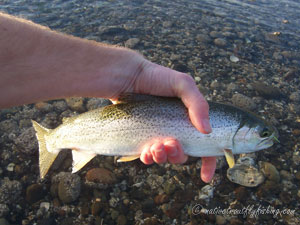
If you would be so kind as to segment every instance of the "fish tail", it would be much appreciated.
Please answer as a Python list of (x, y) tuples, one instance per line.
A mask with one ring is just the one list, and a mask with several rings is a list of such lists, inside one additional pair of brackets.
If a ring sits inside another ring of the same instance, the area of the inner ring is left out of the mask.
[(34, 128), (36, 132), (36, 136), (38, 140), (39, 148), (39, 161), (40, 177), (43, 179), (56, 158), (59, 152), (57, 153), (51, 153), (47, 147), (46, 140), (46, 136), (52, 131), (49, 129), (45, 128), (39, 124), (35, 121), (32, 120), (32, 123)]

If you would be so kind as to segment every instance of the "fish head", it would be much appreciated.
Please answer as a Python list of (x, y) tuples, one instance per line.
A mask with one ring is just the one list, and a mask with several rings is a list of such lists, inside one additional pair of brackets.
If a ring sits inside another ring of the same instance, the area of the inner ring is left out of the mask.
[(233, 153), (238, 154), (255, 152), (256, 151), (264, 149), (271, 147), (274, 143), (275, 141), (279, 142), (278, 139), (278, 132), (276, 128), (275, 127), (260, 119), (250, 123), (245, 123), (238, 129), (233, 138)]

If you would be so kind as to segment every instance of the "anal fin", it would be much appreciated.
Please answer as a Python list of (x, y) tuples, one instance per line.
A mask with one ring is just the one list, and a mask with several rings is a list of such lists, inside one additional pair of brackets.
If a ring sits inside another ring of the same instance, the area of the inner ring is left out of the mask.
[(72, 173), (74, 173), (78, 171), (83, 167), (97, 155), (95, 154), (89, 154), (85, 153), (82, 151), (75, 149), (77, 150), (72, 150), (73, 161), (72, 168)]
[(134, 155), (130, 156), (123, 156), (117, 159), (117, 162), (127, 162), (132, 161), (140, 157), (140, 155)]
[(224, 149), (224, 152), (226, 160), (230, 168), (233, 168), (235, 164), (235, 162), (233, 154), (231, 150), (229, 149)]

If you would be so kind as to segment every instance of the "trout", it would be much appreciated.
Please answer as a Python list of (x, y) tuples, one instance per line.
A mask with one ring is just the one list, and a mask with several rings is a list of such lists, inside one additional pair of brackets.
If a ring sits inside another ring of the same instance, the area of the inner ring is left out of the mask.
[(41, 178), (44, 178), (61, 149), (71, 149), (73, 158), (72, 171), (74, 173), (78, 171), (97, 155), (116, 156), (120, 156), (119, 162), (133, 160), (141, 156), (140, 147), (150, 139), (160, 137), (171, 137), (177, 139), (181, 144), (186, 155), (197, 157), (225, 156), (230, 167), (234, 166), (234, 159), (233, 154), (249, 153), (264, 149), (271, 147), (278, 136), (277, 130), (271, 125), (254, 114), (230, 105), (213, 102), (209, 102), (210, 109), (209, 114), (212, 131), (210, 134), (202, 134), (193, 126), (189, 118), (187, 109), (180, 99), (163, 97), (154, 97), (142, 98), (138, 101), (133, 98), (123, 99), (122, 102), (92, 110), (73, 117), (64, 119), (62, 124), (56, 128), (51, 130), (41, 126), (37, 122), (32, 121), (35, 130), (39, 145), (39, 165)]

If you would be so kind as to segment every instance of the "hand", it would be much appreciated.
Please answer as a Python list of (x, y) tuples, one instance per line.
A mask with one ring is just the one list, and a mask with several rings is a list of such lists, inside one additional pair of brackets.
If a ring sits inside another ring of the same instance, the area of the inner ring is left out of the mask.
[[(145, 60), (141, 67), (140, 73), (136, 74), (136, 78), (132, 84), (132, 91), (138, 93), (165, 96), (176, 96), (180, 98), (188, 109), (190, 118), (194, 126), (201, 132), (206, 134), (211, 132), (208, 113), (209, 108), (208, 104), (203, 96), (199, 91), (193, 79), (189, 75), (182, 73), (173, 70), (150, 62)], [(164, 163), (168, 161), (171, 163), (185, 163), (188, 157), (184, 153), (180, 144), (177, 140), (168, 138), (163, 140), (152, 140), (145, 144), (142, 149), (142, 153), (140, 157), (141, 161), (147, 164), (152, 164), (153, 162), (160, 163)], [(216, 166), (216, 157), (203, 157), (202, 160), (201, 179), (205, 182), (209, 182), (213, 177)]]

